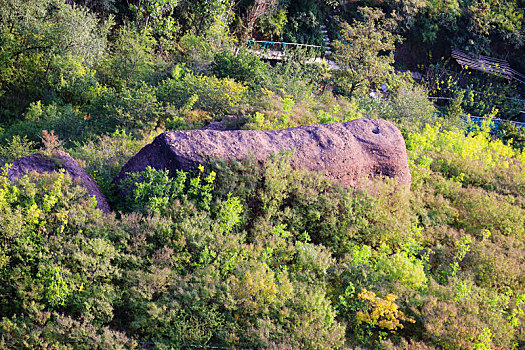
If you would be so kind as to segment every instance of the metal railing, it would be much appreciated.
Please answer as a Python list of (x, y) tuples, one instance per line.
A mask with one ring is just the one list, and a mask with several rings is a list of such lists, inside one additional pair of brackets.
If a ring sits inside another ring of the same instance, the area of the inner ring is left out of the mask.
[(280, 48), (280, 51), (284, 51), (284, 49), (288, 46), (306, 47), (310, 47), (322, 49), (323, 48), (322, 46), (306, 44), (294, 43), (283, 42), (273, 41), (264, 41), (252, 40), (248, 40), (248, 46), (255, 46), (256, 44), (264, 48), (269, 49), (275, 49), (276, 46)]

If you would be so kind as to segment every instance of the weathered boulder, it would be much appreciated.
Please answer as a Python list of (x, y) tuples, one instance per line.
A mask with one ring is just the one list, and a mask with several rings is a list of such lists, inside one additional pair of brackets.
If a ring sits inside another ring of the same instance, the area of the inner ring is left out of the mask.
[(211, 159), (237, 160), (251, 156), (262, 163), (272, 154), (293, 150), (292, 166), (324, 173), (327, 177), (347, 186), (355, 186), (362, 177), (377, 176), (396, 177), (402, 185), (410, 185), (411, 177), (408, 166), (405, 142), (399, 130), (392, 123), (378, 119), (358, 119), (350, 122), (319, 125), (307, 125), (288, 129), (273, 131), (243, 130), (191, 130), (166, 132), (160, 135), (150, 144), (146, 146), (126, 163), (114, 181), (118, 184), (129, 173), (141, 171), (150, 166), (156, 169), (168, 169), (172, 174), (178, 169), (186, 171), (193, 169), (199, 164), (205, 163)]
[(41, 174), (57, 171), (63, 168), (74, 180), (79, 179), (81, 185), (85, 187), (89, 195), (95, 196), (97, 203), (97, 208), (107, 213), (111, 211), (108, 202), (96, 183), (85, 171), (68, 153), (61, 151), (55, 151), (52, 157), (47, 157), (38, 153), (17, 159), (11, 164), (7, 175), (10, 180), (14, 181), (29, 172), (34, 171)]

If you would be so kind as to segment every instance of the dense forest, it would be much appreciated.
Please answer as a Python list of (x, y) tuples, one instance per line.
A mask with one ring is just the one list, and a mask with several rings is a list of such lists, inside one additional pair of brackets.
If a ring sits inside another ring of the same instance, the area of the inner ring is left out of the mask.
[[(525, 349), (525, 137), (519, 123), (525, 90), (517, 72), (525, 72), (525, 0), (0, 0), (0, 201), (0, 349)], [(228, 129), (277, 130), (303, 125), (352, 121), (358, 118), (382, 118), (396, 124), (405, 139), (412, 182), (408, 189), (392, 179), (364, 178), (357, 188), (343, 187), (320, 174), (290, 167), (291, 153), (277, 154), (262, 166), (252, 159), (234, 162), (214, 161), (193, 171), (176, 173), (148, 168), (117, 187), (113, 180), (128, 160), (163, 131), (198, 129), (217, 121)], [(25, 175), (13, 182), (6, 177), (11, 161), (38, 152), (52, 159), (56, 150), (69, 152), (98, 184), (114, 211), (107, 214), (96, 208), (96, 200), (65, 172)], [(457, 62), (452, 53), (460, 52), (474, 61), (488, 57), (499, 60), (504, 68), (481, 70)], [(278, 59), (266, 59), (266, 51), (283, 51)], [(486, 118), (474, 124), (471, 116)], [(493, 119), (509, 120), (495, 125)]]

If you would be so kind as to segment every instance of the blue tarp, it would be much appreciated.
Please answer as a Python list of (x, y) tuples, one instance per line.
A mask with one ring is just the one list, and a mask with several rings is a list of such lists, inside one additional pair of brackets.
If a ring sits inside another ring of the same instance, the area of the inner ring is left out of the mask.
[[(508, 120), (503, 120), (499, 118), (492, 118), (491, 121), (491, 130), (494, 132), (499, 131), (501, 127), (502, 123), (510, 123), (517, 127), (519, 129), (525, 128), (525, 123), (521, 122), (517, 122)], [(483, 122), (484, 121), (488, 118), (482, 117), (473, 116), (470, 116), (466, 117), (462, 117), (462, 119), (466, 122), (467, 122), (469, 118), (471, 122), (474, 126), (481, 127)], [(469, 126), (468, 132), (472, 131), (472, 126)]]

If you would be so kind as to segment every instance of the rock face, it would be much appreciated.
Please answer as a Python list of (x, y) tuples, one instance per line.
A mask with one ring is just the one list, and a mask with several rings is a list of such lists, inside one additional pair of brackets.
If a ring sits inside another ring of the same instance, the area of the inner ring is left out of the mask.
[(109, 204), (96, 183), (85, 171), (68, 153), (61, 151), (55, 151), (52, 158), (46, 157), (38, 153), (28, 156), (20, 158), (14, 161), (9, 169), (8, 178), (12, 181), (31, 171), (35, 171), (41, 174), (56, 171), (63, 169), (74, 179), (79, 179), (81, 184), (85, 187), (89, 195), (96, 197), (97, 203), (97, 208), (107, 213), (111, 211)]
[(378, 176), (396, 177), (402, 185), (410, 185), (411, 177), (407, 163), (407, 156), (405, 142), (399, 130), (392, 124), (384, 120), (358, 119), (350, 122), (319, 125), (309, 125), (275, 131), (229, 130), (224, 131), (208, 130), (194, 130), (166, 132), (160, 135), (126, 163), (115, 180), (117, 184), (130, 173), (144, 170), (148, 166), (158, 169), (168, 169), (172, 174), (178, 169), (186, 171), (193, 169), (201, 163), (206, 163), (209, 159), (237, 160), (251, 156), (262, 163), (272, 154), (278, 154), (281, 150), (288, 151), (293, 150), (292, 167), (325, 173), (327, 177), (347, 186), (355, 186), (361, 177)]

